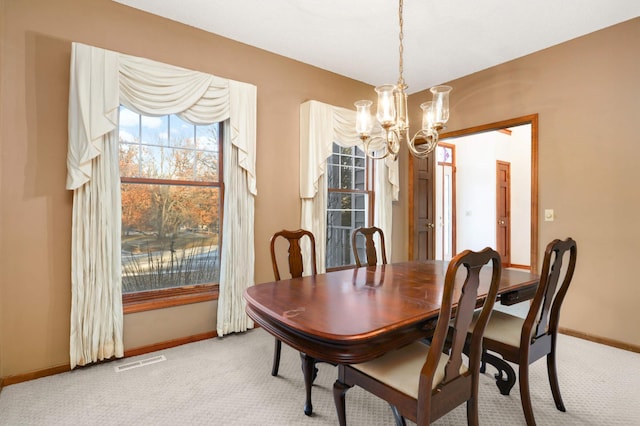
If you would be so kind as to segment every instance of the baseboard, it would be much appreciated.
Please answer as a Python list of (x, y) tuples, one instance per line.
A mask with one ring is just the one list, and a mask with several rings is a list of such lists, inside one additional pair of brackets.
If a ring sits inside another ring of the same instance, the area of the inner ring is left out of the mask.
[(563, 327), (559, 327), (558, 330), (560, 333), (579, 338), (590, 341), (625, 350), (637, 353), (640, 353), (640, 346), (627, 343), (615, 340), (592, 335), (585, 333), (569, 329)]
[[(125, 358), (144, 354), (178, 346), (185, 344), (217, 337), (217, 331), (213, 331), (185, 337), (128, 350), (123, 353)], [(33, 372), (0, 378), (0, 390), (6, 386), (32, 380), (57, 374), (67, 372), (71, 370), (70, 365), (68, 364), (35, 371)], [(108, 362), (124, 358), (112, 358), (101, 362)]]
[(185, 344), (217, 337), (217, 332), (215, 331), (208, 332), (176, 339), (133, 349), (127, 350), (124, 353), (125, 358), (166, 349)]
[(2, 387), (6, 386), (36, 379), (70, 371), (70, 365), (66, 364), (32, 372), (13, 376), (7, 376), (2, 379)]
[(526, 270), (531, 270), (531, 266), (529, 265), (513, 264), (508, 265), (509, 269), (510, 268)]

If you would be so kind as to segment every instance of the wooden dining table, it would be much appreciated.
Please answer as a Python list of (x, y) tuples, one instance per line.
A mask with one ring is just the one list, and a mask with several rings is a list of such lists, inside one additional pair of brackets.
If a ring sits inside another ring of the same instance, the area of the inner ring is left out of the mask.
[[(306, 391), (305, 414), (312, 415), (311, 390), (316, 359), (334, 364), (352, 364), (368, 361), (409, 343), (429, 336), (435, 327), (440, 309), (445, 276), (448, 262), (442, 261), (409, 261), (398, 263), (334, 271), (316, 275), (259, 284), (245, 290), (246, 312), (262, 328), (286, 344), (300, 351)], [(521, 270), (503, 269), (498, 293), (500, 303), (510, 305), (532, 298), (539, 281), (538, 275)], [(478, 306), (486, 298), (491, 275), (491, 266), (483, 268), (478, 296)], [(464, 275), (457, 276), (454, 300), (458, 300)]]

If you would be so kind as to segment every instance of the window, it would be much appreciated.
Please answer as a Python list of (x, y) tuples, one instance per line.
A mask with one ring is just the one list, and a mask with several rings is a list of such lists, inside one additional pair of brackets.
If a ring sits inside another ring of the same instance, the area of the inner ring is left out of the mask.
[(336, 269), (356, 264), (351, 247), (351, 234), (357, 227), (368, 226), (373, 222), (373, 211), (372, 172), (371, 161), (358, 146), (348, 147), (342, 147), (334, 142), (332, 155), (328, 158), (327, 173), (327, 185), (328, 189), (327, 204), (327, 230), (326, 269)]
[(190, 124), (175, 115), (153, 117), (141, 115), (120, 106), (119, 148), (122, 206), (122, 287), (124, 298), (137, 301), (160, 296), (202, 292), (219, 282), (222, 203), (223, 197), (221, 145), (222, 125), (218, 123), (204, 126)]

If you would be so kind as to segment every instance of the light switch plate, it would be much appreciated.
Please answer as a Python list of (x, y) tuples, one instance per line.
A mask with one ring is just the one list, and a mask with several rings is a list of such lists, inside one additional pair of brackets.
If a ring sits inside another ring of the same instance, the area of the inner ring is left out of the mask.
[(544, 220), (547, 221), (554, 221), (554, 210), (552, 209), (545, 209), (544, 214)]

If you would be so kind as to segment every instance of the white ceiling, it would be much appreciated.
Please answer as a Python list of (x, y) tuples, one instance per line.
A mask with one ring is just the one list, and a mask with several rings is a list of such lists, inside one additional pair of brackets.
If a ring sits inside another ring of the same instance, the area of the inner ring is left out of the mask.
[[(396, 82), (398, 77), (398, 1), (392, 0), (113, 0), (120, 3), (158, 15), (373, 85)], [(640, 0), (404, 0), (404, 77), (411, 93), (482, 70), (603, 28), (640, 16)]]

